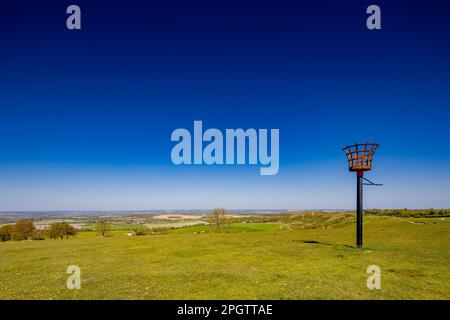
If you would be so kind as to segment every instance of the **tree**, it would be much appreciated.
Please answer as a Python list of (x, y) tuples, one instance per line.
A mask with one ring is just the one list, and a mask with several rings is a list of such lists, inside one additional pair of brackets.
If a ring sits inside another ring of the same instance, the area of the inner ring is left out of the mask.
[(16, 223), (12, 237), (16, 240), (25, 240), (32, 236), (33, 233), (35, 229), (32, 221), (26, 220), (21, 220)]
[(73, 226), (68, 224), (65, 230), (66, 237), (68, 240), (69, 236), (75, 236), (77, 234), (77, 230)]
[(110, 224), (109, 224), (107, 219), (105, 218), (100, 218), (97, 222), (96, 226), (97, 234), (102, 235), (100, 236), (104, 237), (106, 233), (110, 230)]
[(223, 226), (226, 224), (227, 220), (225, 210), (224, 208), (215, 208), (211, 213), (209, 216), (209, 221), (215, 228), (217, 232), (221, 232)]
[(62, 228), (60, 227), (60, 223), (53, 223), (55, 224), (51, 224), (49, 231), (49, 236), (51, 239), (55, 239), (59, 237), (62, 239), (63, 237), (62, 232)]
[(15, 226), (13, 225), (7, 225), (0, 227), (0, 241), (7, 241), (11, 240), (14, 233)]
[(51, 239), (61, 238), (62, 240), (65, 236), (68, 240), (69, 236), (73, 236), (77, 233), (76, 229), (72, 226), (65, 222), (59, 222), (61, 223), (56, 223), (52, 224), (49, 231), (49, 235)]

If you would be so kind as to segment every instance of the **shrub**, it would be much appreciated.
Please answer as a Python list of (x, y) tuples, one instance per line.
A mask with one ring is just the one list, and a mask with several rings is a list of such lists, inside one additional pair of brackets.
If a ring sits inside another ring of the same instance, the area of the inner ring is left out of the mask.
[(135, 234), (136, 236), (140, 236), (145, 235), (145, 231), (142, 229), (135, 229)]
[(168, 230), (169, 229), (165, 228), (159, 227), (161, 228), (152, 228), (151, 230), (151, 234), (154, 235), (161, 235), (168, 234)]
[(144, 229), (134, 229), (135, 234), (136, 236), (155, 235), (163, 235), (168, 233), (168, 228), (158, 227), (160, 228)]

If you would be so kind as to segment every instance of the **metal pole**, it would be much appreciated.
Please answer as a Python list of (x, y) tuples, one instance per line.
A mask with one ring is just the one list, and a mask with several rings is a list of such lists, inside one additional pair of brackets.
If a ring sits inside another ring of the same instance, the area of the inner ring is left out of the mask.
[(357, 213), (356, 230), (357, 244), (358, 248), (362, 248), (363, 238), (363, 171), (357, 171)]

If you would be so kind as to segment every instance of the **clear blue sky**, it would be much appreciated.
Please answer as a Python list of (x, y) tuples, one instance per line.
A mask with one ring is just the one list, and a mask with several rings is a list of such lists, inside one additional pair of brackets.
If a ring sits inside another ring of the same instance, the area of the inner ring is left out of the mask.
[[(384, 183), (384, 187), (366, 189), (366, 207), (389, 208), (450, 208), (450, 28), (448, 21), (450, 5), (443, 1), (210, 1), (73, 1), (82, 9), (82, 31), (68, 31), (65, 26), (67, 1), (19, 1), (2, 5), (1, 33), (0, 158), (0, 210), (179, 209), (222, 207), (231, 208), (353, 208), (355, 199), (355, 176), (347, 172), (342, 146), (358, 141), (376, 141), (381, 145), (374, 164), (374, 170), (366, 175), (373, 181)], [(280, 173), (275, 176), (259, 176), (259, 166), (174, 166), (170, 158), (170, 133), (177, 128), (192, 128), (194, 120), (202, 120), (205, 127), (226, 128), (280, 128)], [(382, 8), (382, 30), (370, 31), (365, 28), (366, 6), (375, 2)]]

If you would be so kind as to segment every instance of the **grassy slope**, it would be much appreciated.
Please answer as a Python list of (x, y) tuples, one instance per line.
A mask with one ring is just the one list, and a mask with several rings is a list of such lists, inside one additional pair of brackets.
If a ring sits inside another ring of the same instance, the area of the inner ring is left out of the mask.
[[(450, 272), (448, 267), (450, 260), (450, 220), (426, 219), (426, 224), (409, 223), (412, 219), (400, 219), (388, 217), (367, 217), (365, 225), (365, 249), (359, 250), (347, 245), (354, 243), (354, 224), (333, 229), (295, 230), (276, 230), (252, 232), (170, 234), (159, 236), (127, 237), (120, 232), (109, 238), (98, 239), (88, 234), (83, 234), (72, 240), (29, 241), (0, 243), (0, 299), (215, 299), (422, 299), (450, 299)], [(80, 265), (82, 272), (82, 290), (66, 290), (66, 268), (72, 264)], [(382, 290), (367, 290), (366, 285), (366, 267), (373, 264), (380, 266), (382, 273)], [(303, 243), (312, 240), (321, 243)]]

